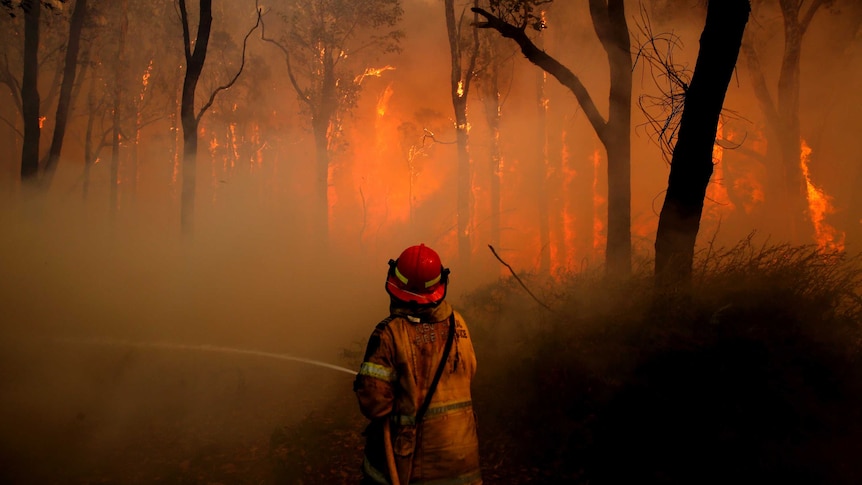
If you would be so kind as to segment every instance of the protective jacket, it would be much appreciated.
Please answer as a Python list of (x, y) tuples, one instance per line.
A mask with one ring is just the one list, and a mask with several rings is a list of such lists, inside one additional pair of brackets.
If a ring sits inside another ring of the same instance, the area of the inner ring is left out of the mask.
[[(463, 319), (445, 300), (435, 307), (418, 311), (402, 308), (394, 298), (390, 316), (379, 323), (370, 337), (365, 357), (353, 386), (362, 412), (371, 421), (365, 432), (366, 439), (365, 458), (363, 465), (363, 483), (389, 484), (389, 478), (385, 452), (383, 426), (384, 420), (390, 420), (392, 441), (400, 484), (481, 484), (476, 418), (472, 406), (470, 385), (476, 369), (476, 358), (467, 327)], [(455, 328), (451, 348), (441, 376), (422, 421), (416, 423), (416, 415), (424, 400), (442, 358), (450, 327), (450, 318), (454, 318)]]

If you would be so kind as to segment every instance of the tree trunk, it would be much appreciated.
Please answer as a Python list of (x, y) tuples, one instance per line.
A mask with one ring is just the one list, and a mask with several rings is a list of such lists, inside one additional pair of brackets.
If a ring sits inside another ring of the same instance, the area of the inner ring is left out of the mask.
[(491, 245), (496, 248), (500, 246), (501, 236), (501, 215), (502, 199), (501, 195), (502, 173), (502, 149), (500, 141), (501, 107), (500, 103), (498, 66), (495, 61), (496, 53), (492, 50), (488, 57), (492, 60), (486, 68), (486, 77), (482, 85), (483, 95), (483, 105), (485, 109), (485, 116), (489, 131), (490, 181), (490, 233), (489, 240)]
[(22, 93), (22, 112), (24, 128), (21, 168), (21, 180), (25, 183), (33, 183), (37, 181), (39, 165), (40, 133), (40, 98), (38, 88), (38, 57), (40, 16), (41, 8), (39, 0), (26, 0), (21, 4), (25, 10), (25, 27), (23, 72), (21, 89)]
[(186, 71), (183, 86), (181, 105), (181, 122), (183, 129), (183, 138), (184, 144), (182, 170), (181, 213), (181, 229), (184, 235), (192, 235), (194, 228), (194, 219), (196, 184), (196, 160), (197, 154), (199, 117), (195, 114), (195, 98), (196, 86), (205, 62), (212, 21), (212, 0), (200, 0), (198, 29), (193, 52), (190, 37), (188, 17), (184, 0), (179, 0), (183, 23), (185, 49)]
[(767, 165), (770, 175), (770, 190), (766, 202), (774, 218), (780, 220), (779, 237), (795, 242), (809, 242), (813, 240), (813, 228), (807, 201), (807, 190), (801, 167), (801, 135), (799, 105), (801, 48), (804, 35), (818, 9), (829, 2), (818, 0), (808, 3), (806, 11), (801, 13), (802, 2), (794, 0), (779, 0), (783, 21), (785, 42), (778, 82), (777, 96), (774, 102), (766, 83), (765, 77), (756, 52), (750, 41), (745, 43), (744, 50), (757, 99), (765, 116), (768, 129), (767, 136)]
[(603, 9), (604, 1), (590, 0), (590, 8), (594, 26), (608, 57), (610, 71), (609, 114), (604, 132), (598, 132), (607, 152), (607, 167), (608, 189), (606, 267), (608, 275), (625, 276), (631, 273), (631, 112), (632, 66), (630, 37), (625, 15), (624, 2), (620, 0), (609, 0)]
[(469, 63), (469, 67), (465, 70), (461, 67), (462, 57), (459, 31), (455, 16), (454, 0), (444, 0), (447, 29), (451, 60), (450, 88), (455, 118), (457, 161), (457, 181), (456, 185), (458, 258), (464, 268), (469, 268), (472, 250), (470, 222), (472, 215), (472, 170), (468, 144), (468, 138), (467, 97), (469, 92), (469, 86), (475, 64), (478, 42), (478, 33), (474, 31), (474, 46)]
[(44, 165), (43, 182), (44, 188), (49, 188), (61, 153), (69, 112), (73, 103), (72, 96), (72, 89), (75, 84), (80, 39), (87, 8), (87, 0), (77, 0), (71, 17), (69, 35), (64, 61), (63, 80), (61, 85), (52, 140), (47, 159)]
[(748, 20), (750, 5), (748, 0), (710, 1), (703, 33), (700, 40), (700, 48), (691, 82), (686, 92), (678, 139), (673, 151), (667, 191), (660, 215), (655, 245), (655, 276), (658, 286), (684, 286), (690, 283), (694, 250), (707, 186), (713, 170), (712, 154), (720, 114), (729, 82), (736, 64), (744, 30)]
[(324, 247), (328, 245), (329, 227), (329, 172), (331, 160), (329, 149), (330, 145), (329, 130), (331, 123), (331, 115), (321, 115), (313, 117), (312, 126), (315, 148), (315, 154), (316, 158), (314, 190), (317, 199), (314, 207), (313, 218), (314, 232), (318, 243)]

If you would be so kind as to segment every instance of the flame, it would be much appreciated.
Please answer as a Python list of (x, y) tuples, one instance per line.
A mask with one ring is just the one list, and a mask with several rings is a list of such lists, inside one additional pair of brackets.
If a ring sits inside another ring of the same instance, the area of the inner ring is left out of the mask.
[(142, 89), (138, 99), (143, 102), (149, 84), (149, 80), (151, 76), (153, 65), (153, 60), (150, 60), (147, 67), (142, 76)]
[[(558, 263), (561, 269), (573, 268), (574, 262), (574, 249), (576, 246), (576, 208), (572, 197), (565, 197), (562, 216), (563, 242), (568, 251), (561, 251)], [(563, 129), (561, 143), (561, 163), (563, 179), (562, 184), (563, 193), (570, 193), (571, 185), (574, 181), (577, 173), (571, 163), (567, 139), (568, 135), (567, 131)]]
[(44, 127), (44, 123), (46, 120), (46, 116), (43, 116), (39, 117), (39, 126), (40, 130)]
[(464, 96), (464, 84), (463, 80), (459, 80), (456, 92), (459, 98)]
[(833, 197), (827, 195), (822, 189), (814, 185), (811, 179), (808, 165), (812, 150), (803, 139), (801, 145), (800, 164), (806, 185), (809, 214), (814, 227), (816, 243), (821, 250), (831, 250), (844, 251), (845, 233), (837, 230), (825, 221), (826, 215), (835, 212), (831, 202)]
[(706, 191), (706, 199), (712, 203), (704, 206), (704, 218), (715, 221), (721, 220), (723, 216), (735, 210), (735, 206), (729, 197), (725, 180), (723, 157), (724, 153), (724, 149), (718, 142), (722, 140), (726, 140), (725, 135), (724, 123), (719, 121), (716, 137), (716, 141), (713, 147), (713, 173)]
[(362, 74), (357, 75), (354, 79), (354, 84), (361, 84), (364, 79), (369, 76), (376, 77), (380, 78), (385, 71), (395, 70), (395, 67), (387, 65), (379, 68), (374, 68), (370, 67), (366, 68)]
[(385, 89), (378, 99), (376, 107), (377, 120), (379, 121), (386, 113), (390, 99), (394, 92), (390, 83)]
[(591, 158), (593, 171), (592, 189), (593, 197), (593, 251), (597, 253), (602, 252), (607, 238), (604, 234), (604, 224), (601, 213), (601, 208), (605, 205), (606, 199), (600, 195), (599, 188), (599, 173), (601, 161), (600, 149), (596, 148)]
[(240, 157), (238, 145), (237, 128), (237, 123), (232, 121), (229, 125), (231, 151), (232, 157), (230, 157), (229, 165), (232, 170), (235, 166), (235, 161), (239, 159)]
[(252, 129), (251, 142), (253, 146), (257, 147), (253, 155), (251, 162), (252, 169), (260, 169), (263, 165), (263, 144), (261, 143), (260, 126), (259, 122), (252, 122)]

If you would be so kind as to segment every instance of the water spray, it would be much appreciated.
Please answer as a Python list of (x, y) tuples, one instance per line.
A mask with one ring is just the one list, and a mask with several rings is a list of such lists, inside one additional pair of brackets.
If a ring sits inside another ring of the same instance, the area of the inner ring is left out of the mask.
[(151, 349), (158, 349), (192, 351), (212, 352), (255, 356), (281, 360), (300, 362), (355, 375), (356, 371), (343, 367), (316, 360), (286, 354), (261, 351), (203, 344), (204, 345), (191, 345), (166, 342), (138, 342), (125, 340), (102, 338), (67, 338), (58, 340), (59, 342), (83, 345), (96, 345), (116, 347), (129, 347)]

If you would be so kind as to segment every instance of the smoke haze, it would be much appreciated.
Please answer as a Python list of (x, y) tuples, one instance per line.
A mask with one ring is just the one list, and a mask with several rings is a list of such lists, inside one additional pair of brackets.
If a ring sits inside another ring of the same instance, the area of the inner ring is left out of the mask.
[[(0, 464), (14, 480), (46, 463), (45, 480), (117, 475), (111, 461), (131, 457), (142, 477), (172, 473), (168, 462), (178, 455), (191, 462), (206, 447), (255, 457), (273, 429), (296, 422), (333, 396), (351, 395), (351, 377), (317, 365), (250, 355), (179, 348), (204, 345), (290, 355), (353, 369), (373, 326), (389, 312), (383, 284), (388, 262), (406, 246), (422, 242), (435, 248), (453, 272), (449, 298), (457, 306), (469, 306), (468, 292), (509, 274), (488, 250), (491, 169), (488, 127), (477, 87), (469, 94), (470, 150), (473, 167), (472, 263), (462, 267), (457, 255), (456, 158), (450, 85), (450, 59), (442, 2), (406, 0), (404, 7), (402, 52), (367, 59), (368, 67), (392, 67), (364, 80), (356, 107), (340, 126), (341, 141), (329, 175), (329, 245), (323, 246), (313, 240), (314, 140), (279, 48), (251, 36), (245, 70), (234, 88), (221, 93), (200, 124), (194, 234), (180, 232), (180, 209), (182, 138), (175, 118), (182, 71), (182, 34), (171, 2), (154, 2), (163, 16), (151, 25), (144, 6), (133, 7), (129, 20), (130, 49), (124, 68), (125, 108), (150, 121), (135, 131), (134, 115), (125, 121), (116, 198), (113, 202), (110, 145), (84, 178), (84, 140), (90, 91), (100, 96), (111, 89), (112, 6), (100, 4), (90, 35), (101, 41), (89, 53), (95, 66), (83, 74), (58, 171), (48, 193), (31, 194), (20, 184), (21, 120), (13, 102), (1, 102), (0, 234)], [(527, 61), (508, 39), (501, 45), (502, 191), (499, 254), (520, 273), (537, 273), (543, 252), (552, 254), (552, 278), (603, 264), (607, 189), (606, 153), (571, 93)], [(809, 164), (811, 181), (832, 204), (824, 220), (850, 251), (860, 249), (862, 153), (857, 137), (862, 74), (861, 9), (853, 2), (839, 2), (843, 12), (819, 11), (803, 41), (800, 107), (803, 136), (812, 149)], [(725, 102), (724, 149), (706, 201), (699, 240), (730, 244), (754, 231), (765, 240), (781, 230), (763, 208), (765, 123), (741, 60)], [(607, 112), (608, 62), (590, 23), (587, 3), (559, 0), (548, 6), (543, 48), (580, 77), (603, 114)], [(649, 261), (669, 168), (636, 106), (632, 134), (632, 230), (637, 261)], [(244, 35), (254, 23), (254, 2), (216, 2), (211, 48), (197, 104), (236, 69)], [(682, 44), (674, 54), (675, 62), (693, 69), (705, 13), (702, 1), (648, 1), (653, 31), (673, 31)], [(781, 16), (773, 2), (758, 2), (748, 28), (761, 30), (761, 54), (769, 86), (775, 86), (782, 48)], [(20, 77), (23, 21), (3, 15), (0, 38), (11, 74)], [(550, 247), (541, 246), (536, 201), (548, 195), (555, 226)], [(43, 27), (43, 52), (60, 45), (68, 25), (60, 12)], [(547, 163), (535, 134), (540, 112), (537, 86), (542, 84), (547, 105)], [(635, 98), (656, 88), (641, 62), (635, 68)], [(40, 88), (47, 94), (58, 59), (54, 54), (40, 73)], [(266, 17), (268, 35), (277, 38), (285, 31), (274, 12)], [(44, 106), (43, 150), (49, 137), (55, 106)], [(631, 32), (642, 18), (635, 1), (627, 4)], [(142, 347), (123, 343), (169, 343), (180, 347)], [(11, 91), (3, 83), (0, 97), (12, 101)], [(537, 183), (544, 176), (556, 184), (550, 189)], [(816, 243), (814, 233), (792, 243)], [(556, 168), (537, 176), (545, 163)], [(170, 443), (160, 449), (145, 443)]]

